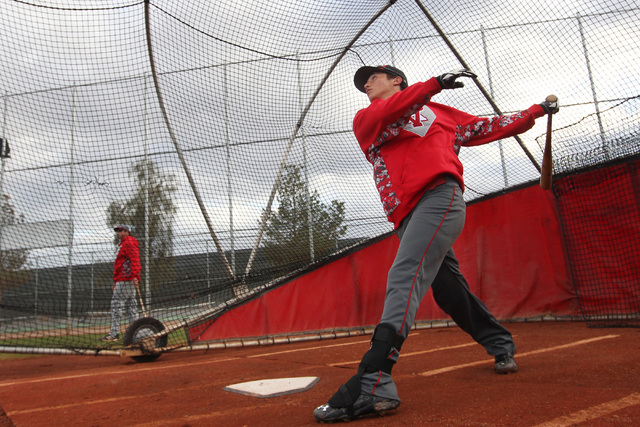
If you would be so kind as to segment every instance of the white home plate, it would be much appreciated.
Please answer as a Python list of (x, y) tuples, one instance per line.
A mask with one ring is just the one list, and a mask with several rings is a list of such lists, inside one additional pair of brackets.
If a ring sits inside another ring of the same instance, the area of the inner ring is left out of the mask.
[(295, 378), (287, 378), (260, 380), (240, 383), (224, 387), (223, 390), (247, 395), (256, 397), (265, 398), (278, 396), (295, 393), (308, 390), (312, 387), (319, 381), (319, 377), (297, 377)]

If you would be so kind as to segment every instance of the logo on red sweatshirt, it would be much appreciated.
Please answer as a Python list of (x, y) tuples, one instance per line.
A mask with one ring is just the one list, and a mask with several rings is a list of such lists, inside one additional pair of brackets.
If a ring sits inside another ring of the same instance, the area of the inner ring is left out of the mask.
[(404, 127), (405, 131), (411, 132), (422, 137), (424, 137), (433, 123), (436, 117), (432, 110), (425, 105), (421, 110), (415, 113), (409, 117), (409, 121)]

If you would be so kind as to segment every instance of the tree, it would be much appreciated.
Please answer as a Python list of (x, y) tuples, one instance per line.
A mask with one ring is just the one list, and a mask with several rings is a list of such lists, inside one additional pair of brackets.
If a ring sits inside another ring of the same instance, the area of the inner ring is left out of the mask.
[[(266, 256), (273, 265), (293, 264), (297, 265), (320, 259), (326, 256), (335, 249), (339, 238), (345, 235), (347, 227), (343, 224), (345, 215), (344, 210), (344, 202), (332, 201), (328, 204), (321, 202), (317, 189), (310, 193), (307, 182), (302, 177), (303, 166), (287, 165), (284, 171), (277, 195), (279, 205), (277, 211), (272, 213), (267, 223), (265, 230), (264, 248)], [(313, 241), (313, 247), (311, 247), (310, 234)], [(308, 233), (311, 226), (312, 233)]]
[[(27, 260), (29, 253), (27, 249), (18, 249), (14, 250), (0, 250), (0, 297), (4, 290), (14, 287), (23, 283), (30, 278), (30, 273), (22, 268), (28, 265)], [(3, 194), (0, 201), (0, 234), (4, 226), (22, 224), (26, 221), (23, 214), (17, 214), (13, 205), (10, 200), (10, 196)]]
[[(151, 285), (152, 290), (158, 286), (162, 281), (170, 280), (174, 277), (173, 258), (173, 222), (176, 211), (171, 195), (176, 191), (173, 175), (166, 175), (155, 167), (153, 162), (143, 160), (132, 165), (130, 174), (136, 181), (136, 191), (129, 200), (122, 202), (114, 201), (107, 208), (106, 222), (109, 227), (122, 223), (132, 227), (132, 234), (140, 243), (140, 255), (143, 272), (145, 271), (145, 260), (144, 255), (148, 242), (150, 259), (149, 264), (150, 277), (146, 278)], [(148, 182), (148, 223), (145, 223), (145, 201), (147, 184)], [(145, 242), (145, 232), (148, 226), (149, 241)], [(118, 244), (117, 235), (114, 239), (114, 244)]]

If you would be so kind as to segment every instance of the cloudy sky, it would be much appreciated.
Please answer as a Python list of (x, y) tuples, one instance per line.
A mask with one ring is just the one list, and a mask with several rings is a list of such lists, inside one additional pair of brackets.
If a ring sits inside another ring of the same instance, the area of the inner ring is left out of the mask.
[[(351, 120), (356, 111), (369, 103), (352, 85), (352, 75), (359, 66), (391, 63), (405, 70), (410, 84), (461, 66), (413, 0), (398, 0), (370, 26), (336, 64), (346, 47), (388, 1), (168, 1), (151, 1), (149, 9), (153, 54), (164, 104), (174, 136), (225, 248), (229, 248), (232, 222), (236, 248), (253, 246), (258, 224), (289, 142), (304, 109), (310, 106), (287, 161), (306, 166), (310, 186), (325, 201), (345, 201), (350, 237), (367, 237), (391, 230), (383, 216), (370, 168), (351, 133)], [(176, 252), (198, 252), (214, 246), (162, 115), (150, 70), (143, 1), (26, 1), (0, 0), (2, 66), (0, 70), (2, 133), (11, 143), (11, 158), (4, 161), (2, 188), (29, 223), (73, 218), (75, 262), (87, 262), (91, 250), (110, 258), (112, 235), (104, 213), (110, 202), (130, 198), (136, 181), (127, 173), (133, 163), (147, 156), (166, 174), (175, 176), (178, 189), (173, 200), (178, 208), (175, 224), (179, 245)], [(550, 93), (560, 96), (562, 112), (554, 118), (556, 156), (572, 155), (638, 123), (640, 71), (639, 3), (632, 1), (459, 1), (422, 1), (503, 112), (514, 112), (540, 102)], [(462, 151), (468, 201), (510, 186), (538, 179), (537, 171), (514, 139)], [(493, 114), (478, 88), (469, 82), (464, 89), (442, 93), (434, 100), (480, 116)], [(542, 157), (540, 138), (546, 130), (543, 120), (521, 138), (539, 163)], [(33, 252), (53, 259), (66, 261), (67, 247)], [(595, 98), (601, 115), (596, 115)]]

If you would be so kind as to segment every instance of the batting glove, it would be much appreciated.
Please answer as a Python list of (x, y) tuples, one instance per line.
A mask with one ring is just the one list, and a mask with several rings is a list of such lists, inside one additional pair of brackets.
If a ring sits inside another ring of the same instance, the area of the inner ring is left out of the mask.
[(543, 109), (545, 112), (545, 114), (554, 114), (558, 112), (559, 110), (559, 105), (557, 100), (554, 102), (550, 102), (545, 100), (543, 103), (539, 104)]
[(442, 89), (450, 89), (461, 88), (465, 85), (461, 82), (456, 81), (456, 79), (461, 77), (476, 78), (477, 76), (476, 74), (468, 70), (462, 69), (449, 72), (437, 77), (436, 78)]

